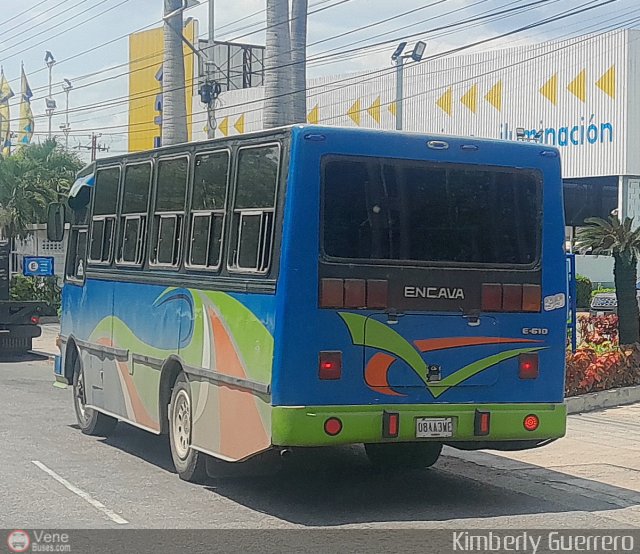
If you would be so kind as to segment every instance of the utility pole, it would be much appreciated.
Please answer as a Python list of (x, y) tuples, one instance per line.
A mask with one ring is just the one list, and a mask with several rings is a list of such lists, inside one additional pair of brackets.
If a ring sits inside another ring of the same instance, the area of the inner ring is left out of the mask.
[(92, 162), (96, 160), (98, 152), (109, 152), (109, 147), (99, 144), (98, 139), (103, 135), (100, 133), (93, 133), (90, 136), (91, 141), (90, 145), (82, 145), (78, 144), (74, 149), (83, 150), (89, 150), (91, 153), (91, 160)]
[(404, 93), (403, 89), (404, 77), (404, 64), (405, 60), (410, 59), (415, 62), (421, 61), (426, 49), (426, 42), (418, 41), (415, 45), (413, 50), (408, 54), (403, 54), (404, 50), (407, 46), (407, 42), (401, 42), (392, 55), (391, 59), (396, 65), (396, 99), (395, 103), (396, 109), (396, 130), (403, 130), (403, 113)]
[(66, 97), (65, 120), (65, 124), (60, 126), (65, 136), (65, 148), (68, 152), (69, 146), (69, 136), (71, 129), (69, 119), (69, 100), (70, 92), (73, 87), (71, 82), (67, 79), (64, 79), (64, 82), (62, 86), (63, 90), (65, 93)]
[(57, 106), (55, 101), (52, 96), (52, 72), (53, 66), (57, 63), (53, 55), (50, 51), (46, 51), (45, 58), (44, 60), (48, 68), (48, 97), (46, 100), (46, 113), (48, 117), (48, 139), (52, 140), (52, 122), (53, 114)]

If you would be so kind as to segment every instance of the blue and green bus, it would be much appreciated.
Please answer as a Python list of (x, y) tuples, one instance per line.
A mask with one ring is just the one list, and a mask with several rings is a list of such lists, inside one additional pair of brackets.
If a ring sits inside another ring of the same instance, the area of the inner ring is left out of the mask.
[(431, 466), (445, 445), (463, 449), (522, 449), (540, 446), (565, 435), (566, 414), (563, 395), (566, 330), (566, 282), (562, 191), (559, 152), (547, 145), (318, 126), (297, 126), (98, 160), (81, 173), (67, 200), (71, 211), (57, 381), (72, 386), (77, 421), (83, 433), (107, 435), (120, 420), (170, 438), (173, 461), (180, 478), (196, 481), (205, 477), (207, 457), (238, 462), (271, 449), (363, 444), (372, 463), (386, 467)]

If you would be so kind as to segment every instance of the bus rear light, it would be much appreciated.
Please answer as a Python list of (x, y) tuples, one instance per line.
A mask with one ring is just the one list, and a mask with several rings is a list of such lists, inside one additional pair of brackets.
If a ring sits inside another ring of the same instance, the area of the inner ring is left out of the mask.
[(533, 380), (538, 378), (539, 374), (539, 362), (537, 353), (519, 354), (519, 378), (525, 380)]
[(490, 431), (490, 412), (485, 412), (476, 410), (475, 414), (474, 425), (474, 436), (484, 436), (489, 435)]
[(344, 285), (342, 279), (337, 279), (325, 278), (321, 280), (320, 303), (320, 307), (325, 308), (340, 308), (344, 307)]
[(367, 299), (366, 306), (371, 309), (388, 308), (388, 282), (385, 280), (367, 280)]
[(399, 413), (393, 412), (389, 412), (385, 411), (383, 414), (383, 427), (382, 432), (383, 438), (397, 438), (399, 434)]
[(502, 287), (500, 284), (486, 283), (482, 285), (482, 294), (481, 303), (483, 311), (502, 311)]
[(337, 418), (333, 417), (326, 420), (324, 424), (324, 430), (327, 435), (334, 436), (338, 435), (341, 431), (343, 426), (341, 420)]
[(532, 414), (531, 414), (527, 416), (526, 416), (523, 422), (523, 424), (524, 428), (528, 431), (535, 431), (539, 426), (539, 419), (536, 415)]
[(342, 366), (342, 352), (338, 351), (324, 351), (319, 353), (319, 380), (337, 380), (341, 378)]
[(541, 308), (541, 289), (540, 285), (528, 284), (508, 284), (486, 283), (482, 285), (481, 302), (481, 307), (483, 311), (494, 312), (540, 312)]
[(362, 308), (366, 306), (366, 284), (365, 280), (359, 279), (346, 279), (344, 282), (344, 308)]
[(522, 305), (522, 286), (518, 284), (505, 284), (502, 288), (502, 310), (506, 312), (516, 312), (521, 311)]
[(522, 304), (522, 311), (527, 312), (540, 312), (541, 308), (542, 295), (541, 294), (541, 289), (540, 285), (527, 284), (523, 285)]

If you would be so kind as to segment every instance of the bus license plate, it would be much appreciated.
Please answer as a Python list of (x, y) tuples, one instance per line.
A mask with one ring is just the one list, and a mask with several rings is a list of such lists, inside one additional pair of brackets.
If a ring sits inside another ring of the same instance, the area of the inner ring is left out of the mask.
[(450, 418), (416, 418), (416, 437), (419, 438), (444, 437), (449, 437), (453, 436), (453, 418), (449, 417)]

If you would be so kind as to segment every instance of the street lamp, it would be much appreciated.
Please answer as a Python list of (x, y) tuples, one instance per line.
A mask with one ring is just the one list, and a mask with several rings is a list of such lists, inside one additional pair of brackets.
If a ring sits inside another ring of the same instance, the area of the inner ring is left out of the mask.
[(408, 43), (406, 41), (399, 44), (391, 57), (392, 61), (396, 63), (396, 130), (402, 130), (403, 126), (403, 102), (404, 98), (403, 89), (403, 73), (405, 60), (411, 60), (415, 62), (420, 62), (424, 55), (426, 48), (426, 43), (422, 41), (418, 41), (410, 53), (404, 54), (405, 49)]
[(53, 66), (57, 63), (53, 55), (50, 51), (46, 51), (44, 61), (48, 68), (49, 72), (49, 92), (48, 97), (45, 102), (46, 102), (46, 113), (48, 117), (48, 138), (51, 139), (52, 137), (52, 120), (53, 114), (57, 106), (55, 101), (52, 97), (52, 72)]
[(71, 81), (65, 78), (63, 81), (62, 88), (66, 95), (65, 124), (60, 126), (63, 131), (65, 135), (65, 149), (68, 150), (69, 144), (69, 136), (71, 128), (69, 121), (69, 98), (70, 92), (73, 87)]

